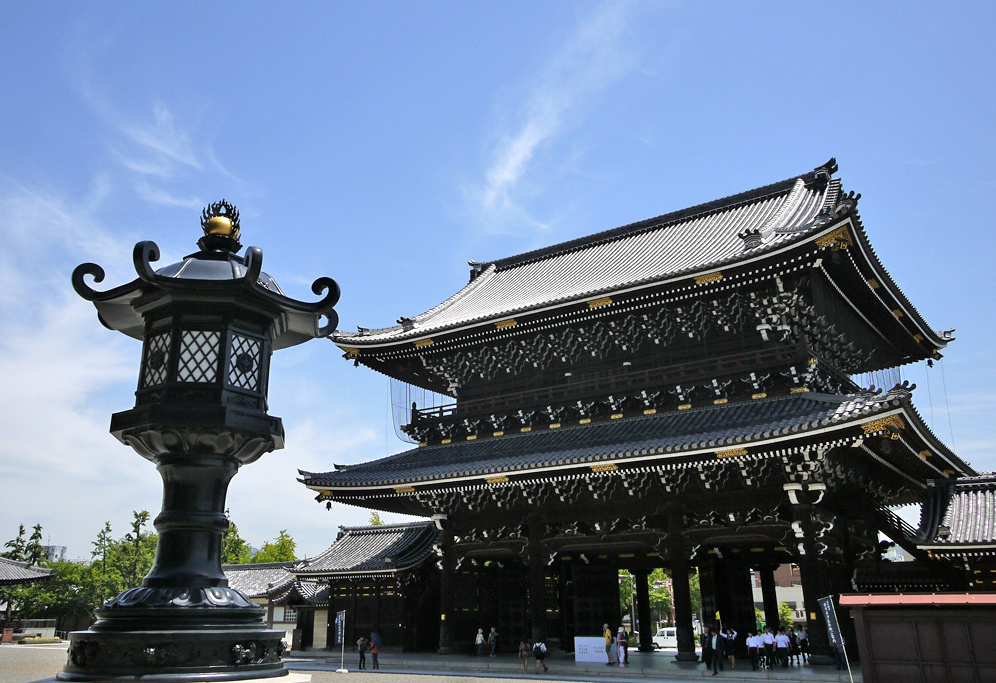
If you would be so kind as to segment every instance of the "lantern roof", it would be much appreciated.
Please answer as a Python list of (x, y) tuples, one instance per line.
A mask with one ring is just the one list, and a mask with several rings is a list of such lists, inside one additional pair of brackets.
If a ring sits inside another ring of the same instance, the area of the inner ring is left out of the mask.
[[(325, 295), (315, 303), (299, 301), (286, 296), (272, 277), (262, 271), (262, 250), (257, 247), (248, 247), (244, 256), (237, 254), (243, 248), (238, 239), (240, 230), (237, 208), (223, 200), (204, 209), (201, 222), (204, 233), (197, 243), (200, 250), (185, 257), (179, 262), (154, 270), (151, 265), (160, 257), (159, 247), (152, 241), (139, 242), (134, 248), (133, 259), (138, 278), (127, 284), (103, 292), (92, 289), (84, 279), (89, 275), (97, 284), (104, 279), (104, 270), (97, 264), (83, 263), (74, 270), (72, 280), (75, 291), (83, 298), (93, 302), (104, 326), (141, 340), (145, 332), (144, 308), (139, 310), (139, 300), (158, 293), (168, 294), (172, 299), (203, 303), (214, 301), (219, 303), (254, 300), (277, 312), (271, 332), (273, 349), (289, 347), (317, 337), (327, 337), (336, 327), (338, 318), (333, 308), (341, 294), (334, 279), (323, 277), (314, 280), (312, 292)], [(318, 324), (323, 316), (327, 324)]]

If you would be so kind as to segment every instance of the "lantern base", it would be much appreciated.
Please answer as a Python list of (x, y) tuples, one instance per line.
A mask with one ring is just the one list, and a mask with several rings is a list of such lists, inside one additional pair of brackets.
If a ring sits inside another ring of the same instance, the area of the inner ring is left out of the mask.
[(190, 589), (161, 589), (137, 588), (126, 592), (97, 611), (98, 619), (90, 630), (70, 633), (67, 665), (55, 678), (64, 681), (99, 681), (129, 679), (161, 682), (226, 681), (280, 677), (288, 675), (282, 661), (284, 632), (266, 628), (262, 620), (264, 611), (239, 592), (228, 588)]

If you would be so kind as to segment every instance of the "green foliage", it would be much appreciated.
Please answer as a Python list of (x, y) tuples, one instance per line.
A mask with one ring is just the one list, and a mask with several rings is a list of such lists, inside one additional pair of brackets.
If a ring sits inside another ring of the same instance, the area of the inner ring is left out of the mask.
[(778, 606), (779, 618), (779, 628), (783, 628), (787, 629), (792, 627), (793, 625), (794, 610), (785, 602), (780, 602)]
[[(24, 618), (54, 618), (59, 620), (59, 628), (80, 628), (92, 622), (94, 609), (125, 590), (140, 584), (154, 563), (157, 541), (157, 535), (148, 529), (150, 515), (148, 511), (135, 511), (129, 532), (115, 540), (110, 522), (106, 522), (92, 543), (92, 562), (88, 564), (65, 561), (56, 562), (50, 565), (56, 572), (53, 579), (3, 589), (0, 600), (6, 600)], [(223, 562), (229, 564), (256, 562), (281, 562), (295, 560), (296, 543), (286, 530), (281, 531), (276, 539), (266, 543), (254, 556), (248, 543), (240, 537), (237, 527), (232, 523), (223, 539)], [(39, 563), (45, 565), (41, 525), (36, 525), (31, 536), (27, 540), (25, 527), (21, 524), (17, 537), (6, 543), (4, 556), (22, 561), (41, 556)]]
[(671, 604), (672, 600), (670, 579), (666, 575), (663, 569), (657, 568), (650, 574), (648, 578), (650, 582), (649, 591), (650, 604), (652, 617), (659, 621), (666, 621), (670, 623), (671, 615)]
[(618, 572), (619, 576), (618, 583), (618, 592), (621, 615), (626, 615), (630, 613), (630, 606), (633, 599), (633, 591), (632, 574), (627, 570), (621, 568)]
[(107, 568), (107, 558), (112, 541), (112, 530), (110, 521), (106, 521), (103, 529), (99, 532), (96, 540), (91, 543), (94, 548), (91, 554), (91, 559), (96, 561), (99, 557), (102, 572), (106, 572)]
[(109, 596), (116, 594), (118, 586), (113, 576), (101, 573), (98, 566), (60, 560), (52, 565), (56, 576), (52, 579), (19, 586), (17, 603), (21, 616), (28, 618), (58, 618), (61, 624), (66, 624), (92, 621), (94, 609), (104, 602)]
[(369, 524), (377, 526), (384, 525), (384, 523), (380, 516), (378, 511), (372, 511), (369, 520)]
[(36, 524), (33, 528), (33, 532), (24, 548), (25, 561), (32, 565), (39, 565), (47, 560), (47, 554), (42, 544), (43, 537), (41, 524)]
[(7, 550), (1, 555), (6, 558), (17, 561), (25, 561), (25, 556), (26, 542), (24, 537), (26, 532), (24, 525), (20, 523), (17, 537), (6, 542), (4, 546)]
[(230, 511), (226, 510), (226, 513), (229, 517), (229, 526), (223, 536), (222, 543), (222, 564), (247, 564), (253, 562), (253, 555), (251, 547), (248, 542), (241, 537), (237, 526), (230, 518)]
[(264, 543), (260, 550), (256, 552), (252, 559), (254, 563), (288, 562), (296, 559), (296, 543), (286, 530), (281, 530), (278, 536), (275, 540)]
[[(56, 571), (53, 579), (12, 587), (5, 595), (23, 618), (57, 618), (65, 625), (91, 621), (93, 609), (128, 588), (138, 585), (151, 568), (154, 560), (157, 536), (145, 529), (150, 517), (147, 511), (134, 512), (130, 533), (119, 539), (114, 539), (110, 521), (106, 523), (93, 542), (92, 563), (88, 565), (69, 561), (58, 561), (49, 566)], [(44, 549), (41, 545), (42, 529), (41, 524), (34, 526), (32, 536), (23, 542), (24, 526), (20, 528), (19, 537), (5, 545), (13, 552), (20, 552), (27, 562), (39, 557), (37, 564), (46, 565)]]
[(690, 577), (691, 611), (695, 614), (702, 614), (702, 603), (699, 572), (696, 567), (695, 573)]
[[(665, 621), (670, 623), (673, 596), (671, 580), (662, 568), (656, 568), (648, 576), (651, 617), (655, 621)], [(626, 570), (620, 570), (619, 592), (620, 608), (622, 614), (628, 614), (635, 584), (630, 581), (630, 572)], [(691, 603), (693, 613), (701, 613), (701, 597), (698, 570), (689, 577)]]

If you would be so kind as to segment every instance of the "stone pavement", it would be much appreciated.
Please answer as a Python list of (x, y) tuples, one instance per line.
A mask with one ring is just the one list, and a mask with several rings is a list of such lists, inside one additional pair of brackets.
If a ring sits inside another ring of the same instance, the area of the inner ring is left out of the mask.
[[(513, 654), (504, 654), (494, 657), (456, 654), (443, 656), (430, 653), (400, 653), (387, 651), (380, 655), (380, 673), (402, 674), (406, 673), (435, 674), (450, 676), (469, 676), (478, 680), (483, 677), (498, 678), (526, 678), (542, 680), (601, 681), (608, 683), (614, 681), (656, 680), (677, 682), (702, 681), (704, 677), (712, 678), (712, 672), (701, 664), (680, 666), (673, 661), (674, 652), (642, 653), (631, 651), (629, 667), (625, 668), (597, 663), (575, 662), (572, 655), (551, 652), (547, 657), (548, 672), (535, 674), (535, 661), (530, 658), (527, 672), (523, 670), (522, 662)], [(766, 671), (752, 672), (749, 661), (738, 661), (736, 670), (732, 671), (728, 667), (716, 677), (716, 681), (777, 681), (788, 683), (799, 681), (818, 683), (851, 683), (847, 671), (838, 671), (831, 667), (793, 666)], [(339, 669), (341, 659), (336, 653), (325, 651), (295, 652), (288, 654), (287, 667), (294, 670), (321, 671)], [(357, 653), (346, 650), (344, 660), (346, 669), (353, 675), (358, 662)], [(853, 681), (862, 682), (860, 667), (855, 663), (852, 667)], [(368, 653), (366, 660), (367, 671), (359, 672), (370, 676), (371, 657)]]
[[(428, 653), (406, 653), (386, 652), (381, 655), (381, 671), (355, 671), (357, 654), (347, 651), (345, 661), (349, 674), (336, 674), (340, 659), (329, 652), (290, 652), (285, 662), (291, 671), (312, 674), (312, 683), (338, 683), (346, 680), (365, 680), (369, 683), (387, 683), (403, 678), (406, 683), (483, 683), (512, 679), (575, 681), (596, 681), (600, 683), (631, 683), (638, 680), (657, 680), (678, 683), (700, 682), (712, 674), (701, 665), (686, 670), (674, 664), (670, 653), (631, 653), (629, 668), (574, 662), (571, 655), (551, 653), (547, 660), (550, 672), (534, 674), (534, 661), (530, 659), (528, 673), (523, 672), (521, 661), (512, 654), (504, 654), (495, 658), (460, 655), (441, 656)], [(55, 645), (0, 645), (0, 683), (32, 683), (51, 680), (65, 663), (67, 643)], [(748, 662), (745, 670), (739, 669), (720, 673), (714, 681), (768, 681), (818, 683), (850, 683), (847, 673), (824, 667), (793, 667), (766, 672), (752, 672)], [(861, 682), (860, 669), (854, 669), (854, 682)], [(371, 664), (368, 654), (367, 667)]]

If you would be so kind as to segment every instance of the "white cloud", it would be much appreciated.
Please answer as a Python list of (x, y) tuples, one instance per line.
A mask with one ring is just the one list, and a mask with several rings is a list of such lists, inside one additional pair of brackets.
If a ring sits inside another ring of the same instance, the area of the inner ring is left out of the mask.
[[(4, 385), (0, 395), (0, 486), (10, 528), (0, 531), (13, 533), (18, 522), (41, 523), (54, 542), (70, 543), (73, 557), (89, 554), (81, 539), (93, 538), (103, 520), (114, 519), (122, 507), (150, 507), (148, 503), (134, 505), (132, 499), (159, 477), (147, 464), (115, 441), (107, 432), (109, 413), (126, 408), (137, 364), (138, 344), (108, 333), (97, 320), (91, 305), (75, 296), (70, 287), (70, 270), (82, 260), (128, 262), (129, 248), (114, 235), (98, 227), (95, 215), (110, 190), (106, 182), (98, 177), (89, 195), (75, 202), (52, 191), (0, 183), (0, 238), (2, 242), (3, 304), (0, 308), (0, 376)], [(108, 389), (116, 396), (108, 402)]]
[(187, 208), (196, 211), (201, 209), (208, 203), (196, 196), (184, 197), (177, 197), (170, 194), (165, 190), (154, 188), (145, 182), (138, 182), (135, 187), (137, 193), (139, 197), (150, 203), (166, 206), (173, 206)]
[(467, 189), (465, 195), (472, 201), (485, 228), (492, 231), (501, 231), (505, 225), (515, 221), (538, 230), (547, 227), (543, 222), (530, 217), (522, 205), (525, 193), (523, 183), (533, 167), (535, 158), (547, 147), (552, 145), (583, 117), (586, 105), (611, 83), (625, 74), (634, 63), (621, 39), (628, 22), (630, 3), (606, 3), (580, 22), (575, 32), (541, 70), (539, 76), (527, 86), (525, 96), (512, 116), (518, 123), (497, 134), (483, 181)]
[(170, 160), (197, 170), (201, 169), (201, 163), (194, 152), (189, 133), (177, 125), (176, 116), (163, 102), (155, 101), (152, 108), (152, 120), (123, 122), (119, 120), (116, 124), (119, 130), (136, 145), (138, 150), (159, 158)]

